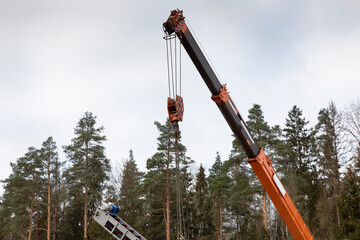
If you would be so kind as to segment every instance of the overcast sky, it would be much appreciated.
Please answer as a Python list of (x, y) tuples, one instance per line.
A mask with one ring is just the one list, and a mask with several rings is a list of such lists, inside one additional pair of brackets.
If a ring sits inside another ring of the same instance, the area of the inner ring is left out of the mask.
[[(6, 179), (11, 172), (10, 163), (25, 154), (30, 146), (38, 147), (51, 135), (57, 143), (61, 160), (65, 160), (61, 147), (70, 143), (77, 122), (87, 110), (97, 116), (98, 126), (104, 126), (107, 140), (105, 144), (107, 156), (114, 162), (121, 162), (128, 157), (129, 149), (133, 150), (139, 169), (145, 170), (146, 160), (156, 152), (156, 140), (158, 133), (153, 121), (165, 122), (167, 116), (166, 103), (168, 94), (165, 43), (163, 39), (162, 24), (174, 8), (184, 9), (184, 14), (223, 81), (228, 84), (228, 90), (244, 118), (254, 103), (260, 104), (270, 125), (278, 124), (283, 125), (288, 112), (294, 104), (299, 106), (310, 125), (315, 125), (318, 112), (332, 100), (340, 109), (358, 99), (360, 87), (360, 2), (356, 0), (279, 1), (245, 0), (188, 0), (181, 1), (91, 0), (33, 1), (0, 0), (0, 146), (1, 158), (0, 179)], [(195, 170), (201, 162), (208, 169), (213, 163), (218, 150), (224, 161), (230, 153), (232, 139), (230, 130), (216, 106), (211, 100), (209, 91), (187, 55), (183, 54), (183, 93), (185, 108), (184, 122), (180, 124), (184, 143), (188, 148), (188, 155), (196, 161)]]

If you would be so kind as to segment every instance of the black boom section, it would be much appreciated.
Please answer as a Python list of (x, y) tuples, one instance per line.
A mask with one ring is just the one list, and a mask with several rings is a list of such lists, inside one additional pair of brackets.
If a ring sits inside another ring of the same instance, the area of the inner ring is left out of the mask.
[[(223, 87), (217, 77), (209, 63), (200, 48), (190, 31), (187, 27), (183, 27), (184, 31), (180, 31), (176, 32), (182, 44), (196, 67), (213, 96), (219, 95)], [(251, 158), (255, 157), (259, 154), (260, 150), (259, 146), (253, 138), (248, 130), (246, 125), (241, 116), (232, 102), (230, 98), (229, 101), (218, 103), (216, 103), (230, 127), (234, 134), (241, 144), (247, 156), (247, 157)]]
[(222, 86), (219, 81), (209, 63), (204, 55), (201, 50), (188, 28), (183, 32), (179, 32), (180, 36), (181, 42), (200, 74), (204, 80), (210, 91), (213, 95), (216, 95), (220, 93)]
[(233, 108), (233, 107), (231, 102), (224, 102), (220, 103), (216, 103), (217, 105), (233, 132), (236, 137), (241, 144), (248, 158), (253, 158), (259, 155), (260, 149), (254, 138), (253, 138), (240, 114), (235, 112), (237, 111)]

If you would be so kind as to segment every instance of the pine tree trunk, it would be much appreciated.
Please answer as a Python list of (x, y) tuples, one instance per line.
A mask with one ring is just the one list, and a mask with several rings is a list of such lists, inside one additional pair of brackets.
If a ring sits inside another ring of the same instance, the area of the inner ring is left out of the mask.
[(240, 240), (239, 231), (240, 233), (240, 225), (239, 214), (236, 214), (236, 240)]
[(265, 230), (268, 231), (267, 215), (266, 197), (266, 194), (265, 189), (262, 194), (263, 208), (262, 206), (263, 214), (263, 222)]
[(39, 240), (39, 228), (40, 230), (39, 221), (39, 211), (38, 207), (35, 209), (37, 214), (36, 215), (36, 226), (35, 230), (36, 228), (36, 232), (35, 239), (38, 240)]
[(219, 231), (218, 240), (222, 240), (222, 205), (219, 205), (219, 225), (218, 227)]
[(170, 197), (169, 174), (170, 170), (169, 169), (169, 164), (167, 164), (166, 175), (166, 240), (170, 240)]
[[(31, 195), (31, 203), (30, 212), (30, 216), (29, 231), (28, 240), (31, 240), (32, 228), (33, 214), (33, 210), (34, 194), (34, 190), (32, 190)], [(35, 182), (35, 176), (34, 176), (35, 174), (33, 169), (32, 180), (33, 187)]]
[(50, 158), (48, 161), (47, 172), (48, 170), (48, 206), (47, 211), (48, 209), (47, 216), (47, 240), (50, 240), (51, 228), (50, 223), (51, 225), (51, 219), (50, 215), (51, 207), (50, 208), (51, 200), (51, 195), (50, 190), (51, 192), (50, 181)]
[[(334, 192), (335, 204), (336, 218), (338, 227), (340, 227), (340, 214), (338, 204), (335, 203), (337, 202), (339, 197), (338, 190), (338, 185), (335, 185), (334, 188)], [(335, 181), (336, 183), (336, 178)]]
[(59, 184), (58, 187), (59, 190), (57, 191), (58, 193), (56, 197), (56, 200), (54, 206), (55, 210), (54, 208), (54, 220), (52, 234), (52, 239), (55, 240), (56, 240), (57, 225), (58, 211), (59, 197), (58, 199), (60, 190), (60, 186)]
[(88, 194), (88, 167), (89, 169), (88, 154), (87, 152), (88, 148), (88, 144), (86, 141), (85, 146), (85, 157), (86, 162), (85, 179), (85, 185), (84, 204), (84, 240), (87, 240), (87, 212), (88, 204), (87, 200)]
[[(58, 209), (58, 201), (55, 201), (54, 208), (54, 212), (53, 225), (52, 236), (52, 240), (56, 240), (56, 235), (57, 225)], [(55, 196), (55, 193), (54, 194)]]
[[(336, 150), (335, 155), (334, 172), (334, 192), (335, 202), (337, 202), (339, 197), (340, 174), (339, 171), (339, 162), (337, 149), (336, 142), (335, 143), (335, 152)], [(335, 203), (336, 211), (336, 218), (338, 227), (340, 227), (340, 216), (338, 204)]]
[(57, 207), (55, 207), (54, 217), (54, 221), (52, 233), (52, 239), (55, 240), (56, 238), (57, 221), (57, 219), (58, 212), (57, 211)]
[(33, 210), (33, 203), (34, 199), (32, 195), (32, 198), (30, 212), (30, 218), (29, 229), (28, 240), (31, 240), (32, 230), (32, 224), (33, 218), (32, 220)]
[(219, 240), (220, 238), (220, 205), (218, 205), (217, 208), (217, 239)]
[[(59, 175), (56, 175), (55, 181), (56, 181), (55, 187), (56, 185), (57, 187), (54, 192), (55, 197), (54, 212), (54, 219), (53, 230), (53, 234), (52, 239), (55, 240), (56, 240), (57, 231), (58, 225), (58, 217), (61, 218), (61, 211), (58, 210), (61, 208), (60, 203), (61, 184)], [(58, 167), (58, 162), (56, 162), (56, 170)], [(56, 195), (55, 193), (56, 190)]]

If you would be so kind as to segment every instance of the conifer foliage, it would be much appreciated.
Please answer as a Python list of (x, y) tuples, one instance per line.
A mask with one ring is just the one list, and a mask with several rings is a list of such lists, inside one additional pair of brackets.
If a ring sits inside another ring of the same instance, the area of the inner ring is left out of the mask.
[(128, 159), (124, 163), (122, 171), (122, 179), (120, 191), (119, 196), (118, 204), (121, 210), (121, 215), (126, 221), (129, 224), (139, 231), (141, 231), (142, 226), (141, 221), (141, 217), (144, 213), (142, 210), (142, 204), (141, 197), (142, 199), (141, 184), (141, 180), (143, 176), (143, 173), (139, 171), (137, 165), (135, 161), (134, 155), (132, 150), (130, 150)]
[[(67, 156), (70, 166), (65, 170), (64, 175), (69, 196), (70, 196), (68, 204), (69, 212), (68, 218), (77, 219), (78, 222), (73, 222), (66, 234), (71, 234), (70, 238), (74, 237), (87, 239), (87, 231), (88, 221), (96, 209), (96, 206), (100, 205), (102, 198), (106, 180), (108, 180), (108, 173), (110, 169), (109, 159), (106, 158), (103, 143), (107, 138), (102, 134), (104, 127), (96, 127), (96, 117), (90, 112), (86, 112), (79, 121), (74, 131), (75, 137), (71, 140), (71, 144), (64, 146), (64, 150)], [(81, 235), (79, 226), (83, 227), (83, 233)], [(77, 216), (83, 216), (82, 221)]]
[[(176, 185), (175, 143), (173, 126), (168, 120), (163, 123), (155, 122), (155, 126), (158, 131), (157, 146), (152, 155), (146, 160), (146, 166), (139, 166), (132, 149), (118, 172), (111, 169), (110, 162), (105, 153), (105, 142), (104, 127), (98, 127), (96, 116), (87, 111), (76, 124), (73, 137), (63, 149), (66, 159), (60, 160), (54, 138), (50, 136), (37, 146), (31, 146), (11, 163), (12, 173), (2, 181), (4, 191), (0, 199), (0, 239), (9, 240), (21, 239), (36, 240), (65, 240), (70, 239), (111, 240), (111, 236), (91, 218), (104, 199), (113, 200), (120, 208), (120, 216), (149, 240), (165, 239), (170, 240), (177, 239), (177, 232), (181, 222), (185, 239), (206, 240), (221, 239), (238, 240), (259, 239), (282, 240), (293, 239), (247, 161), (245, 154), (235, 137), (228, 157), (222, 160), (219, 153), (214, 151), (215, 159), (199, 159), (196, 164), (187, 154), (187, 148), (182, 142), (181, 133), (178, 144), (181, 182), (178, 193)], [(277, 173), (316, 240), (360, 239), (360, 110), (359, 102), (350, 105), (342, 111), (338, 110), (333, 101), (327, 106), (320, 109), (316, 123), (310, 124), (298, 106), (292, 107), (282, 125), (269, 125), (259, 104), (254, 104), (249, 110), (246, 123), (253, 137), (269, 156)], [(179, 222), (177, 206), (181, 206), (182, 218)], [(109, 181), (109, 176), (117, 180), (116, 187)], [(176, 201), (179, 190), (182, 196), (181, 203)]]
[(209, 239), (213, 236), (214, 230), (214, 225), (212, 219), (211, 213), (212, 209), (212, 203), (211, 201), (208, 180), (207, 182), (206, 177), (205, 170), (201, 164), (199, 170), (196, 176), (195, 190), (193, 198), (194, 212), (193, 218), (196, 219), (194, 228), (193, 237), (197, 239)]

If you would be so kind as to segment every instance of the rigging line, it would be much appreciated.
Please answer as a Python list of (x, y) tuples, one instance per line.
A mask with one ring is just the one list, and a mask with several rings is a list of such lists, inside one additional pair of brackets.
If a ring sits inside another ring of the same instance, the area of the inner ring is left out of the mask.
[(177, 41), (178, 40), (174, 39), (174, 47), (175, 63), (175, 92), (174, 99), (176, 99), (177, 91), (177, 43), (176, 45)]
[(170, 98), (171, 93), (170, 80), (170, 76), (169, 61), (169, 57), (168, 42), (168, 38), (167, 40), (165, 35), (166, 46), (167, 62), (167, 70), (168, 80), (169, 96)]
[(214, 66), (211, 61), (209, 57), (204, 49), (201, 44), (201, 43), (193, 30), (188, 20), (188, 19), (185, 18), (186, 23), (188, 26), (192, 34), (193, 34), (196, 41), (199, 45), (200, 49), (201, 49), (205, 56), (205, 57), (214, 71), (215, 74), (223, 86), (223, 84), (224, 84), (219, 74)]
[(182, 229), (183, 225), (182, 218), (183, 217), (182, 214), (181, 187), (180, 182), (181, 184), (180, 175), (180, 165), (179, 156), (178, 139), (178, 135), (175, 135), (175, 152), (176, 172), (176, 195), (177, 215), (177, 225), (178, 229), (177, 234), (178, 239), (182, 239), (183, 237), (183, 233)]
[(179, 74), (180, 80), (179, 78), (180, 82), (180, 98), (182, 96), (181, 89), (182, 91), (182, 87), (181, 85), (182, 85), (181, 70), (181, 40), (179, 43), (179, 52), (180, 56), (179, 61), (180, 62), (179, 65)]
[(173, 62), (172, 49), (171, 38), (170, 41), (170, 52), (171, 66), (171, 70), (172, 84), (173, 96), (175, 96), (174, 91), (174, 76), (173, 72), (174, 74), (173, 67)]

